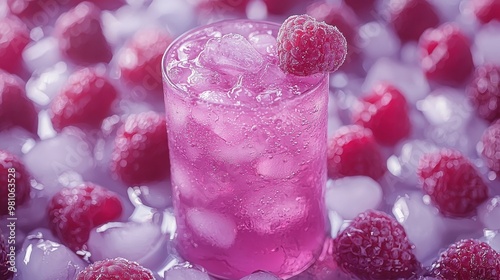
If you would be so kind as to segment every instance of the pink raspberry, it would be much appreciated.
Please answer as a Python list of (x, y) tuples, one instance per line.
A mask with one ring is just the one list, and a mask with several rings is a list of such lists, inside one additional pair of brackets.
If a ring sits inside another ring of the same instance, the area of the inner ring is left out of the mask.
[(63, 54), (77, 64), (87, 65), (102, 62), (106, 63), (110, 61), (112, 54), (110, 47), (103, 34), (100, 17), (100, 10), (93, 4), (89, 2), (83, 2), (60, 16), (56, 21), (54, 34), (58, 38), (59, 44), (59, 48)]
[(24, 19), (31, 19), (36, 16), (43, 11), (44, 6), (47, 5), (48, 0), (7, 0), (7, 5), (11, 13), (20, 17)]
[(300, 76), (305, 76), (319, 73), (332, 72), (337, 70), (343, 63), (346, 57), (347, 51), (347, 43), (345, 38), (336, 27), (327, 24), (323, 22), (319, 22), (310, 16), (306, 15), (295, 15), (286, 19), (279, 30), (277, 37), (278, 45), (279, 67), (285, 72)]
[(428, 79), (439, 83), (452, 84), (461, 84), (469, 77), (472, 72), (474, 67), (470, 47), (470, 43), (468, 39), (459, 28), (459, 27), (452, 23), (446, 23), (434, 29), (428, 29), (422, 34), (419, 40), (419, 47), (421, 54), (421, 66)]
[(471, 239), (459, 241), (451, 245), (441, 254), (439, 258), (432, 266), (432, 272), (435, 277), (445, 280), (450, 279), (490, 280), (496, 280), (500, 279), (500, 255), (486, 243)]
[(333, 251), (333, 255), (336, 261), (341, 268), (346, 271), (361, 279), (408, 279), (416, 274), (421, 267), (413, 252), (413, 245), (409, 242), (404, 229), (395, 219), (385, 213), (374, 210), (369, 210), (358, 215), (347, 228), (342, 231), (334, 240)]
[(135, 262), (130, 261), (123, 258), (115, 258), (113, 259), (109, 259), (98, 261), (90, 265), (83, 270), (77, 275), (76, 280), (113, 280), (122, 279), (145, 280), (155, 280), (155, 279), (151, 271), (147, 269)]
[(11, 213), (8, 209), (9, 199), (15, 193), (15, 207), (21, 206), (30, 199), (31, 185), (31, 178), (30, 174), (25, 167), (22, 161), (16, 156), (5, 150), (0, 150), (0, 179), (2, 183), (0, 186), (0, 215), (6, 215)]
[(131, 186), (156, 181), (162, 180), (168, 177), (170, 173), (170, 167), (167, 137), (166, 121), (164, 116), (155, 112), (147, 112), (129, 116), (126, 120), (122, 127), (119, 128), (114, 144), (114, 148), (112, 154), (111, 169), (114, 174), (125, 183)]
[(439, 18), (433, 6), (425, 0), (392, 0), (388, 2), (388, 7), (390, 15), (390, 21), (396, 33), (403, 42), (410, 41), (418, 41), (421, 35), (426, 29), (434, 27), (439, 24)]
[(0, 230), (0, 279), (6, 280), (10, 280), (13, 276), (13, 272), (8, 269), (12, 266), (8, 263), (9, 259), (10, 258), (6, 255), (9, 253), (9, 247), (3, 233), (1, 229)]
[(454, 150), (444, 148), (436, 152), (426, 154), (420, 158), (417, 170), (417, 174), (421, 182), (423, 191), (430, 197), (432, 202), (439, 210), (443, 214), (447, 216), (458, 217), (466, 217), (475, 211), (478, 206), (488, 198), (488, 188), (470, 161), (459, 152)]
[(77, 187), (71, 188), (63, 188), (53, 196), (48, 205), (47, 209), (49, 220), (49, 226), (53, 233), (67, 246), (71, 249), (76, 251), (85, 248), (85, 244), (88, 240), (90, 232), (93, 228), (117, 219), (122, 215), (122, 205), (120, 200), (116, 194), (100, 186), (90, 183), (85, 183)]
[(357, 0), (344, 0), (344, 2), (354, 10), (358, 12), (363, 12), (372, 11), (374, 7), (376, 0), (361, 0), (363, 1)]
[(27, 98), (25, 90), (25, 82), (21, 80), (18, 76), (10, 74), (0, 70), (0, 132), (15, 126), (19, 126), (36, 135), (38, 127), (38, 114), (32, 101)]
[(22, 53), (27, 44), (30, 42), (29, 30), (23, 22), (14, 18), (5, 17), (0, 19), (0, 68), (13, 73), (18, 71), (21, 67), (22, 57)]
[(488, 23), (495, 20), (500, 21), (500, 1), (496, 0), (473, 0), (469, 2), (471, 2), (475, 16), (483, 23)]
[(161, 29), (156, 28), (138, 31), (126, 45), (119, 55), (118, 62), (122, 77), (126, 81), (142, 86), (147, 90), (162, 94), (162, 81), (161, 62), (163, 54), (172, 40), (171, 36), (165, 31)]
[(368, 176), (376, 180), (380, 178), (385, 173), (386, 169), (385, 163), (382, 157), (381, 152), (370, 130), (361, 126), (355, 125), (351, 125), (342, 127), (333, 135), (329, 141), (327, 150), (328, 174), (330, 178), (339, 178), (347, 176), (358, 176), (356, 175)]
[(375, 138), (380, 144), (392, 146), (409, 135), (411, 128), (411, 123), (408, 114), (408, 108), (406, 99), (402, 93), (395, 87), (387, 83), (383, 83), (375, 86), (372, 93), (363, 98), (362, 102), (358, 108), (353, 113), (353, 117), (354, 123), (364, 126), (372, 131)]
[[(73, 5), (76, 5), (82, 2), (87, 1), (91, 2), (96, 5), (101, 9), (106, 10), (115, 10), (122, 6), (126, 4), (126, 0), (69, 0)], [(64, 0), (67, 1), (69, 1), (68, 0)]]
[(500, 179), (500, 120), (499, 120), (489, 126), (485, 131), (482, 136), (483, 150), (482, 148), (481, 154), (486, 164), (489, 168), (491, 170), (497, 174), (497, 179)]
[(50, 116), (55, 130), (60, 131), (65, 127), (83, 125), (98, 128), (105, 117), (110, 114), (111, 106), (117, 97), (117, 91), (104, 75), (100, 74), (96, 69), (90, 68), (83, 68), (70, 76), (58, 95), (53, 99), (50, 109)]
[(476, 109), (478, 115), (482, 118), (491, 122), (497, 119), (500, 119), (500, 66), (488, 64), (476, 68), (472, 81), (467, 88), (467, 93), (471, 102)]

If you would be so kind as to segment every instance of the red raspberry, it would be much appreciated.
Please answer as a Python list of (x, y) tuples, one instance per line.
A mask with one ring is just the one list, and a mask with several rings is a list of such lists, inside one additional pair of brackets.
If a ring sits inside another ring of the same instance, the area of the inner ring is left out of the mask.
[(391, 0), (388, 5), (390, 16), (390, 21), (396, 33), (403, 42), (410, 41), (418, 41), (421, 35), (426, 29), (434, 27), (439, 24), (439, 18), (433, 6), (425, 0)]
[(60, 131), (67, 126), (87, 125), (93, 127), (99, 127), (104, 118), (108, 116), (110, 112), (111, 106), (117, 97), (116, 89), (113, 86), (107, 79), (95, 69), (91, 68), (84, 68), (71, 75), (59, 94), (54, 99), (51, 104), (50, 113), (51, 119), (55, 130)]
[(103, 34), (100, 18), (100, 10), (93, 4), (89, 2), (83, 2), (60, 16), (55, 23), (55, 35), (59, 42), (59, 48), (63, 54), (76, 63), (85, 65), (103, 62), (109, 62), (112, 56), (110, 47)]
[(328, 174), (330, 178), (340, 178), (346, 176), (358, 176), (356, 175), (368, 176), (376, 180), (380, 178), (386, 171), (386, 167), (379, 148), (370, 130), (357, 125), (343, 126), (335, 133), (329, 141), (327, 153), (328, 167)]
[(84, 249), (91, 230), (96, 227), (119, 218), (122, 213), (122, 205), (120, 200), (116, 194), (100, 186), (90, 183), (83, 183), (82, 185), (72, 188), (64, 188), (54, 195), (50, 201), (47, 208), (49, 220), (49, 226), (52, 232), (68, 247), (73, 250), (77, 250)]
[(24, 19), (31, 19), (39, 13), (43, 11), (44, 6), (50, 1), (48, 0), (7, 0), (7, 5), (11, 13), (20, 17)]
[(13, 275), (13, 272), (8, 269), (12, 266), (8, 263), (10, 257), (6, 255), (10, 252), (9, 247), (7, 244), (7, 242), (1, 229), (0, 230), (0, 279), (8, 280), (12, 279)]
[(0, 70), (0, 132), (15, 126), (19, 126), (36, 135), (38, 127), (38, 114), (32, 101), (27, 98), (25, 91), (25, 83), (18, 77)]
[(488, 188), (470, 161), (459, 152), (454, 150), (444, 148), (439, 151), (432, 153), (428, 153), (421, 157), (417, 169), (417, 174), (421, 181), (422, 185), (423, 191), (430, 196), (431, 200), (441, 213), (447, 216), (458, 217), (465, 217), (475, 211), (478, 206), (488, 198)]
[(357, 32), (358, 20), (356, 14), (348, 6), (332, 4), (324, 1), (317, 1), (307, 7), (307, 14), (319, 21), (323, 21), (327, 24), (337, 27), (344, 36), (347, 43), (347, 54), (345, 66), (352, 58), (356, 51)]
[(496, 280), (500, 279), (500, 255), (486, 243), (470, 239), (468, 240), (461, 240), (451, 245), (442, 253), (437, 261), (432, 265), (432, 273), (439, 279), (457, 279), (480, 280)]
[(166, 121), (164, 116), (154, 112), (139, 113), (141, 114), (130, 115), (119, 129), (115, 140), (111, 164), (111, 169), (115, 175), (128, 185), (137, 185), (154, 181), (158, 181), (168, 177), (170, 168), (167, 138)]
[(347, 228), (340, 233), (334, 240), (333, 253), (335, 260), (342, 269), (362, 279), (398, 279), (402, 278), (407, 279), (416, 274), (420, 267), (420, 265), (412, 251), (414, 246), (409, 242), (404, 229), (395, 219), (383, 212), (373, 210), (369, 210), (358, 215)]
[(283, 15), (287, 13), (291, 8), (299, 2), (298, 0), (289, 0), (285, 1), (279, 0), (263, 0), (267, 8), (268, 13), (273, 14), (279, 15)]
[(21, 66), (22, 58), (22, 53), (27, 44), (30, 42), (29, 31), (25, 24), (21, 21), (13, 18), (4, 17), (6, 18), (0, 18), (0, 68), (12, 72), (18, 71)]
[(479, 116), (484, 119), (489, 121), (493, 121), (500, 118), (500, 66), (487, 64), (476, 68), (474, 76), (472, 81), (467, 88), (467, 93)]
[(118, 62), (123, 79), (142, 86), (147, 90), (156, 92), (162, 95), (162, 81), (161, 62), (163, 54), (172, 40), (170, 35), (162, 29), (155, 28), (151, 29), (141, 30), (135, 34), (131, 40), (127, 44), (122, 51), (118, 59)]
[(491, 170), (497, 174), (497, 178), (500, 179), (500, 120), (499, 120), (488, 127), (485, 131), (482, 136), (483, 149), (481, 152), (483, 158), (486, 164), (489, 168)]
[(323, 22), (319, 22), (310, 16), (306, 15), (296, 15), (287, 18), (280, 28), (277, 36), (279, 61), (280, 68), (284, 71), (295, 75), (304, 76), (320, 73), (336, 71), (342, 65), (346, 57), (347, 51), (347, 43), (345, 38), (336, 27), (327, 24)]
[(462, 84), (469, 76), (472, 72), (474, 67), (470, 47), (470, 43), (467, 38), (457, 26), (451, 23), (447, 23), (434, 29), (428, 29), (422, 34), (419, 40), (419, 48), (421, 51), (421, 66), (425, 73), (428, 79), (441, 83), (452, 84)]
[(487, 23), (494, 20), (500, 21), (500, 1), (496, 0), (471, 0), (472, 4), (474, 13), (477, 18), (483, 23)]
[(29, 200), (31, 189), (31, 178), (29, 173), (20, 159), (16, 156), (5, 150), (0, 150), (0, 180), (3, 182), (0, 188), (0, 201), (1, 205), (0, 210), (0, 215), (11, 214), (8, 209), (9, 201), (13, 194), (15, 195), (15, 207), (22, 205)]
[(151, 271), (143, 267), (137, 263), (127, 260), (123, 258), (115, 258), (113, 259), (109, 259), (98, 261), (90, 265), (83, 270), (77, 275), (76, 280), (114, 280), (123, 279), (146, 280), (153, 280), (155, 279)]
[(408, 113), (408, 108), (406, 99), (400, 91), (392, 85), (386, 83), (382, 83), (375, 86), (371, 94), (363, 98), (359, 108), (353, 113), (353, 119), (355, 123), (371, 129), (375, 138), (380, 144), (392, 146), (409, 135), (411, 129), (411, 125)]

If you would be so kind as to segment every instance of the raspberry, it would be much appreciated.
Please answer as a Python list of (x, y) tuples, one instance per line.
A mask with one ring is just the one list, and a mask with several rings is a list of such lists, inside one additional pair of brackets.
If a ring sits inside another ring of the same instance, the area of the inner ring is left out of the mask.
[(444, 148), (439, 151), (426, 154), (420, 158), (417, 170), (417, 174), (422, 184), (423, 191), (430, 196), (431, 200), (441, 213), (447, 216), (458, 217), (465, 217), (475, 211), (477, 207), (488, 198), (488, 188), (470, 161), (459, 152), (454, 150)]
[(25, 24), (19, 20), (12, 18), (5, 17), (0, 19), (0, 68), (10, 72), (16, 72), (20, 69), (22, 60), (22, 53), (27, 44), (30, 42), (29, 31)]
[(476, 68), (473, 78), (467, 89), (467, 93), (471, 102), (476, 109), (478, 115), (482, 118), (491, 122), (497, 119), (500, 119), (500, 66), (488, 64)]
[(44, 8), (49, 1), (47, 0), (7, 0), (7, 5), (11, 13), (20, 17), (24, 19), (32, 19), (40, 13), (44, 12)]
[(407, 279), (416, 274), (420, 267), (420, 265), (412, 251), (414, 246), (409, 242), (404, 229), (395, 219), (385, 213), (374, 210), (369, 210), (358, 215), (347, 228), (340, 233), (334, 240), (333, 253), (335, 260), (342, 269), (362, 279), (398, 279), (402, 278)]
[(50, 116), (55, 130), (60, 131), (65, 127), (72, 126), (85, 125), (98, 128), (105, 117), (109, 116), (111, 106), (117, 97), (116, 89), (113, 86), (98, 70), (91, 68), (84, 68), (70, 75), (68, 80), (59, 93), (52, 102), (50, 110)]
[(307, 7), (307, 14), (319, 21), (323, 21), (327, 24), (337, 27), (344, 36), (347, 43), (347, 53), (345, 62), (343, 68), (351, 62), (353, 58), (353, 55), (356, 55), (357, 45), (357, 33), (358, 19), (355, 13), (348, 6), (342, 5), (337, 5), (322, 1), (315, 2)]
[(18, 77), (0, 70), (0, 132), (15, 126), (19, 126), (36, 135), (38, 127), (38, 114), (32, 101), (27, 98), (25, 91), (25, 83)]
[(432, 273), (439, 279), (456, 279), (479, 280), (496, 280), (500, 279), (500, 255), (486, 243), (470, 239), (468, 240), (461, 240), (451, 245), (441, 254), (439, 258), (432, 266)]
[(375, 138), (380, 144), (392, 146), (409, 135), (411, 129), (411, 125), (408, 113), (408, 108), (406, 99), (400, 91), (392, 85), (386, 83), (382, 83), (375, 86), (372, 93), (364, 97), (360, 105), (353, 114), (353, 119), (355, 123), (371, 129)]
[(7, 242), (3, 234), (1, 228), (0, 230), (0, 279), (2, 279), (7, 280), (12, 279), (13, 274), (14, 273), (8, 269), (12, 266), (8, 263), (9, 260), (7, 254), (9, 253), (8, 251), (9, 247), (7, 246)]
[(12, 212), (8, 210), (9, 201), (12, 196), (11, 193), (15, 194), (15, 207), (20, 206), (29, 200), (31, 190), (30, 175), (21, 160), (16, 156), (5, 150), (0, 150), (0, 180), (5, 183), (0, 184), (0, 201), (1, 205), (0, 210), (0, 215), (12, 214)]
[[(86, 0), (90, 2), (91, 2), (96, 5), (101, 9), (106, 10), (115, 10), (127, 3), (124, 1), (126, 0)], [(85, 0), (71, 0), (72, 4), (75, 5), (85, 1)]]
[(425, 73), (428, 79), (436, 82), (455, 85), (463, 83), (469, 76), (472, 72), (474, 67), (471, 53), (469, 40), (467, 38), (457, 26), (451, 23), (447, 23), (434, 29), (428, 29), (422, 34), (419, 40), (419, 48), (421, 52), (421, 66)]
[(496, 173), (498, 178), (500, 179), (500, 120), (499, 120), (488, 127), (485, 131), (482, 136), (483, 149), (481, 153), (484, 160), (489, 169)]
[(358, 176), (356, 175), (368, 176), (376, 180), (380, 178), (385, 173), (386, 167), (379, 148), (376, 143), (372, 133), (370, 130), (357, 125), (343, 126), (333, 135), (329, 142), (327, 151), (328, 163), (328, 173), (329, 177), (334, 179), (346, 176)]
[(388, 7), (390, 15), (390, 21), (396, 33), (403, 42), (412, 41), (417, 41), (421, 35), (426, 29), (434, 27), (439, 24), (439, 18), (433, 6), (425, 0), (392, 0), (388, 3)]
[(475, 16), (483, 23), (487, 23), (494, 20), (500, 21), (500, 2), (497, 0), (472, 0), (472, 5)]
[(71, 249), (76, 251), (85, 248), (85, 244), (88, 240), (90, 232), (93, 228), (117, 219), (121, 216), (122, 210), (122, 205), (120, 200), (116, 194), (100, 186), (90, 183), (83, 183), (82, 185), (72, 188), (63, 188), (53, 196), (48, 205), (47, 209), (49, 220), (49, 226), (53, 233), (67, 246)]
[(298, 0), (289, 0), (285, 1), (279, 0), (263, 0), (267, 8), (268, 13), (273, 14), (279, 15), (283, 15), (287, 13), (291, 8), (299, 2)]
[(136, 185), (161, 180), (168, 177), (170, 168), (167, 138), (166, 121), (164, 116), (154, 112), (139, 113), (141, 114), (130, 115), (119, 129), (115, 140), (112, 155), (111, 170), (121, 180), (128, 185)]
[(83, 270), (77, 275), (76, 280), (116, 280), (123, 279), (146, 280), (153, 280), (155, 279), (151, 271), (143, 267), (137, 263), (127, 260), (123, 258), (115, 258), (113, 259), (109, 259), (98, 261), (90, 265)]
[(156, 92), (162, 95), (162, 83), (161, 62), (163, 54), (172, 40), (170, 35), (166, 32), (157, 28), (138, 31), (124, 48), (119, 57), (118, 62), (123, 79), (130, 82), (141, 85), (147, 90)]
[(343, 63), (346, 57), (347, 51), (347, 43), (345, 38), (336, 27), (327, 24), (323, 22), (319, 22), (310, 16), (306, 15), (295, 15), (286, 19), (279, 30), (277, 38), (278, 44), (279, 65), (282, 70), (289, 73), (300, 76), (305, 76), (318, 73), (331, 72), (337, 70)]
[(89, 2), (83, 2), (60, 16), (55, 23), (55, 35), (58, 39), (60, 51), (75, 63), (84, 65), (93, 64), (101, 62), (109, 62), (112, 56), (110, 47), (103, 34), (100, 18), (100, 10), (93, 4)]

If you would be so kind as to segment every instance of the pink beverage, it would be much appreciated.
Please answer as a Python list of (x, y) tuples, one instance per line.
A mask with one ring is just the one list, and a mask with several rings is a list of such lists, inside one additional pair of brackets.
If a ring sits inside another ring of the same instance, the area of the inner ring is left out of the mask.
[(324, 201), (324, 188), (326, 181), (327, 106), (328, 98), (328, 75), (324, 74), (302, 77), (285, 74), (278, 66), (275, 38), (279, 28), (278, 24), (243, 20), (221, 22), (195, 29), (181, 36), (167, 50), (163, 63), (166, 112), (169, 140), (175, 214), (177, 219), (176, 247), (184, 258), (207, 269), (212, 274), (221, 278), (238, 279), (257, 270), (269, 271), (285, 278), (298, 274), (312, 264), (319, 253), (327, 232)]

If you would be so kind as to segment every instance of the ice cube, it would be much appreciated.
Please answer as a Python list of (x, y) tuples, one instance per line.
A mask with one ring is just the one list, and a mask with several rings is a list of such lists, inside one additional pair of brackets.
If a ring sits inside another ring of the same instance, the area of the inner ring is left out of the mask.
[(426, 78), (421, 70), (419, 66), (406, 65), (389, 58), (384, 57), (377, 60), (373, 66), (369, 69), (364, 83), (362, 89), (364, 92), (368, 92), (377, 84), (381, 82), (387, 82), (398, 88), (410, 103), (414, 103), (419, 100), (427, 96), (430, 91), (430, 88)]
[(399, 198), (395, 203), (392, 209), (394, 215), (398, 221), (404, 228), (411, 243), (415, 245), (415, 254), (418, 260), (422, 262), (430, 261), (445, 244), (443, 244), (443, 237), (444, 233), (443, 222), (438, 213), (438, 210), (431, 206), (424, 203), (422, 194), (415, 192)]
[(39, 73), (35, 73), (30, 79), (27, 83), (26, 87), (27, 91), (27, 96), (36, 103), (41, 106), (47, 106), (52, 100), (59, 92), (62, 87), (66, 82), (69, 75), (68, 67), (65, 62), (59, 62), (54, 65)]
[(164, 181), (152, 183), (145, 185), (138, 186), (131, 188), (136, 196), (140, 199), (141, 203), (147, 206), (158, 209), (164, 209), (172, 205), (172, 192), (171, 188), (170, 181), (164, 180)]
[(429, 2), (433, 5), (443, 21), (444, 22), (449, 21), (453, 21), (458, 15), (460, 10), (459, 6), (462, 1), (460, 0), (449, 0), (445, 1), (437, 0), (429, 0)]
[(23, 217), (16, 222), (18, 228), (28, 232), (38, 227), (44, 226), (46, 222), (45, 220), (47, 216), (46, 211), (41, 211), (41, 209), (46, 209), (48, 204), (48, 198), (41, 196), (41, 193), (37, 190), (32, 190), (32, 197), (29, 201), (24, 204), (17, 207), (16, 210), (16, 216)]
[(401, 181), (407, 183), (408, 185), (412, 185), (416, 186), (418, 183), (417, 173), (416, 173), (419, 161), (421, 157), (426, 153), (437, 151), (438, 147), (433, 144), (423, 140), (410, 140), (403, 143), (396, 153), (397, 154), (390, 157), (387, 162), (387, 166), (390, 173), (397, 177)]
[(276, 57), (277, 53), (277, 42), (275, 37), (269, 34), (265, 33), (260, 33), (249, 36), (249, 40), (253, 46), (259, 53), (263, 55), (267, 55), (273, 58), (278, 58)]
[(185, 0), (171, 0), (167, 1), (161, 0), (153, 0), (149, 6), (147, 10), (150, 15), (155, 22), (162, 26), (168, 27), (173, 34), (180, 34), (190, 29), (196, 25), (196, 18), (192, 5), (187, 4)]
[(26, 153), (30, 151), (36, 143), (33, 134), (32, 134), (24, 129), (19, 127), (13, 127), (13, 128), (6, 130), (0, 132), (0, 149), (8, 151), (16, 155), (21, 156)]
[(82, 175), (84, 179), (91, 174), (94, 165), (94, 161), (92, 147), (85, 138), (85, 134), (78, 129), (72, 127), (65, 129), (55, 137), (40, 141), (24, 156), (24, 163), (35, 179), (45, 185), (45, 191), (47, 195), (54, 194), (61, 186), (58, 179), (63, 173), (72, 171)]
[(107, 40), (113, 48), (117, 48), (123, 45), (128, 38), (131, 38), (134, 33), (141, 28), (145, 27), (152, 24), (152, 18), (150, 14), (146, 12), (146, 10), (139, 7), (125, 5), (113, 12), (109, 11), (103, 11), (101, 15), (102, 23), (103, 33)]
[(231, 247), (236, 238), (237, 232), (236, 224), (231, 218), (223, 214), (200, 208), (192, 208), (187, 211), (186, 215), (187, 223), (193, 230), (195, 234), (204, 239), (216, 247), (227, 248)]
[(293, 186), (284, 186), (282, 190), (263, 189), (251, 194), (245, 200), (242, 211), (243, 215), (249, 218), (252, 223), (253, 228), (258, 232), (265, 234), (273, 234), (277, 232), (285, 231), (291, 226), (305, 220), (308, 214), (308, 205), (305, 198), (294, 194), (291, 190)]
[(263, 59), (261, 54), (240, 34), (227, 34), (220, 38), (213, 38), (208, 41), (204, 49), (200, 54), (199, 59), (201, 64), (207, 67), (220, 72), (227, 72), (229, 75), (236, 71), (243, 72), (258, 72), (263, 64)]
[(78, 272), (84, 269), (86, 264), (82, 259), (69, 249), (63, 245), (56, 242), (45, 238), (46, 233), (36, 231), (27, 236), (23, 245), (23, 249), (18, 253), (16, 265), (18, 272), (15, 279), (59, 280), (68, 280), (75, 279)]
[(374, 61), (381, 57), (396, 57), (399, 50), (399, 40), (390, 28), (379, 22), (373, 21), (365, 24), (360, 27), (358, 33), (360, 40), (358, 45), (365, 55), (365, 62), (368, 64), (364, 67), (370, 67)]
[(480, 60), (476, 65), (485, 63), (500, 64), (500, 57), (498, 54), (498, 50), (500, 47), (500, 22), (490, 22), (489, 24), (483, 25), (481, 29), (477, 32), (474, 43), (476, 52), (475, 59), (478, 55)]
[(172, 268), (165, 272), (164, 280), (211, 280), (210, 276), (206, 273), (201, 271), (194, 268), (178, 266)]
[(273, 274), (265, 272), (258, 272), (244, 277), (239, 280), (280, 280), (280, 278), (279, 278)]
[(351, 177), (347, 177), (335, 180), (330, 180), (327, 185), (327, 189), (325, 197), (327, 208), (336, 212), (344, 219), (353, 219), (360, 213), (370, 209), (376, 209), (382, 201), (382, 190), (379, 184), (369, 177), (363, 176), (355, 176)]
[(500, 231), (496, 230), (484, 230), (484, 238), (487, 243), (495, 250), (500, 253)]
[(62, 60), (59, 50), (58, 46), (58, 42), (56, 38), (49, 36), (42, 39), (29, 45), (29, 46), (25, 48), (22, 55), (27, 68), (32, 72), (39, 71), (43, 70), (55, 65)]
[(38, 134), (41, 140), (48, 139), (54, 137), (57, 133), (54, 129), (52, 124), (48, 110), (43, 110), (39, 112), (38, 117)]
[(168, 252), (167, 247), (169, 238), (166, 234), (161, 232), (160, 226), (151, 222), (137, 223), (133, 222), (121, 223), (116, 222), (103, 225), (91, 231), (87, 245), (93, 261), (103, 260), (109, 258), (122, 257), (132, 261), (135, 261), (144, 266), (153, 269), (166, 259)]
[(301, 168), (298, 162), (294, 160), (289, 154), (281, 154), (270, 157), (264, 157), (260, 159), (256, 166), (256, 170), (259, 175), (270, 178), (289, 178), (295, 175)]
[(480, 206), (479, 206), (477, 210), (479, 219), (487, 229), (500, 230), (500, 196), (496, 196), (491, 198)]

